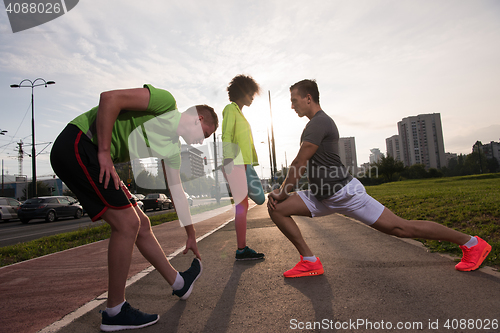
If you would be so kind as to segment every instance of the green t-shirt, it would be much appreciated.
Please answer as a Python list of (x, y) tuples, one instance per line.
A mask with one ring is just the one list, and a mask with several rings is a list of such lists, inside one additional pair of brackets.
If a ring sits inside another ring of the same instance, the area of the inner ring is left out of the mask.
[[(117, 118), (113, 127), (112, 133), (110, 154), (114, 163), (126, 162), (138, 158), (157, 157), (165, 160), (168, 165), (176, 169), (180, 169), (180, 143), (177, 131), (181, 115), (177, 108), (175, 99), (168, 91), (156, 88), (146, 83), (144, 87), (150, 90), (150, 100), (146, 111), (134, 111), (122, 110)], [(97, 145), (98, 141), (96, 123), (98, 106), (72, 120), (69, 124), (74, 124)]]

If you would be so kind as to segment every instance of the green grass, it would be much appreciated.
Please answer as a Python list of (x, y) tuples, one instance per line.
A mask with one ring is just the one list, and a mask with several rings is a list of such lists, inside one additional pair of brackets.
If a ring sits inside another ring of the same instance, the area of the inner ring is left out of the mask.
[[(109, 238), (112, 230), (108, 224), (98, 226), (82, 228), (76, 231), (45, 237), (35, 240), (10, 246), (0, 248), (0, 267), (46, 255), (95, 242)], [(164, 214), (156, 215), (150, 217), (151, 225), (153, 226), (179, 219), (174, 211)], [(212, 204), (201, 206), (196, 206), (191, 209), (191, 214), (194, 215), (206, 211), (212, 210), (230, 204), (230, 201), (223, 201), (220, 205)]]
[[(500, 174), (487, 174), (481, 175), (457, 177), (402, 181), (367, 187), (367, 192), (391, 210), (397, 215), (406, 219), (421, 220), (431, 220), (468, 234), (480, 236), (492, 246), (492, 250), (484, 264), (500, 268)], [(433, 251), (442, 252), (447, 252), (461, 255), (461, 251), (457, 245), (446, 242), (420, 240)]]

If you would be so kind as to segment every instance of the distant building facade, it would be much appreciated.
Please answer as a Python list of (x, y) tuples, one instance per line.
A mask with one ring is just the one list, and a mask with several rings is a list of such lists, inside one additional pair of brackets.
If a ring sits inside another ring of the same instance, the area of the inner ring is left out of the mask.
[(496, 159), (499, 163), (500, 165), (500, 143), (498, 142), (491, 141), (490, 143), (484, 144), (482, 144), (479, 140), (473, 147), (473, 152), (477, 152), (478, 146), (479, 143), (481, 150), (481, 152), (483, 152), (487, 159)]
[(400, 141), (400, 136), (398, 135), (394, 135), (391, 137), (386, 139), (386, 151), (387, 157), (391, 156), (394, 160), (398, 161), (402, 161), (402, 157)]
[(371, 154), (370, 154), (369, 158), (370, 162), (370, 164), (377, 163), (380, 161), (383, 155), (380, 150), (379, 148), (372, 148), (374, 149), (370, 149)]
[(355, 143), (355, 139), (356, 138), (352, 137), (339, 138), (339, 152), (340, 158), (342, 162), (348, 169), (352, 174), (357, 174), (357, 160)]
[(416, 164), (422, 164), (426, 169), (433, 168), (440, 168), (446, 166), (446, 161), (443, 136), (441, 120), (439, 112), (431, 114), (424, 114), (403, 118), (398, 124), (398, 129), (400, 140), (403, 161), (405, 166), (410, 166)]
[(188, 178), (195, 178), (204, 177), (205, 175), (204, 167), (204, 163), (202, 155), (202, 151), (190, 145), (183, 144), (181, 147), (181, 168), (180, 172)]

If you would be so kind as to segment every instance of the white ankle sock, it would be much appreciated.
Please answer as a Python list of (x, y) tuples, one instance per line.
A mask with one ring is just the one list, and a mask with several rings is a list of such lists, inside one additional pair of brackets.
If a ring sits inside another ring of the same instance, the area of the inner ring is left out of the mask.
[(314, 256), (310, 256), (312, 257), (303, 257), (303, 260), (306, 260), (312, 262), (316, 262), (317, 258)]
[(108, 315), (108, 316), (112, 317), (118, 315), (116, 314), (120, 313), (122, 307), (125, 302), (125, 301), (116, 306), (111, 308), (106, 308), (106, 310), (105, 310)]
[(478, 241), (476, 237), (471, 236), (471, 239), (463, 245), (465, 246), (469, 248), (470, 248), (478, 244)]
[(184, 284), (184, 280), (182, 276), (181, 276), (178, 271), (177, 274), (176, 279), (172, 286), (173, 290), (178, 290), (183, 288)]

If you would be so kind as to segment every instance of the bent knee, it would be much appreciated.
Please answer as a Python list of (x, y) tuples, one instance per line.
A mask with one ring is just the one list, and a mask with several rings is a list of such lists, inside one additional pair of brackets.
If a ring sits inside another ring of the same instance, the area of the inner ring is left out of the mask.
[(274, 209), (268, 209), (270, 217), (273, 219), (273, 218), (286, 217), (291, 217), (293, 214), (292, 215), (288, 206), (282, 203), (278, 203), (275, 207)]
[(141, 217), (140, 218), (140, 230), (138, 231), (142, 231), (146, 230), (147, 231), (151, 229), (151, 223), (149, 217), (145, 216)]
[(127, 218), (123, 219), (117, 223), (114, 224), (113, 229), (119, 232), (128, 234), (133, 235), (137, 235), (140, 229), (140, 221), (138, 218), (130, 217), (131, 218)]
[(273, 209), (272, 208), (268, 208), (268, 212), (270, 217), (273, 221), (277, 218), (283, 216), (281, 211), (278, 206)]

